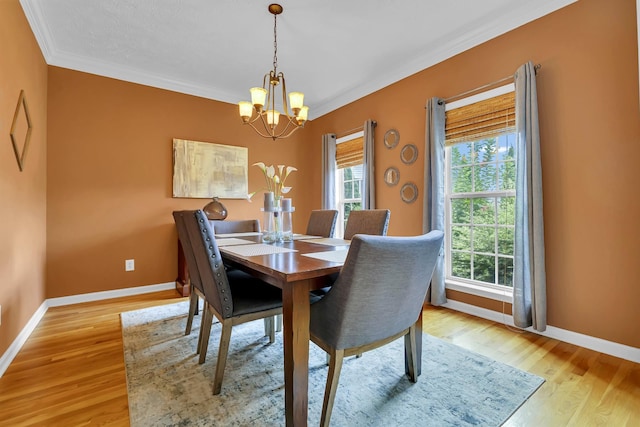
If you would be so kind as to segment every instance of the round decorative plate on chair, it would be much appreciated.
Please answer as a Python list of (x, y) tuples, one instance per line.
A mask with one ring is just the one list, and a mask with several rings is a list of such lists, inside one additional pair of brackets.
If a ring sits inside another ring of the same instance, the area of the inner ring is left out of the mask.
[(406, 144), (402, 149), (400, 155), (402, 162), (408, 165), (414, 163), (416, 160), (418, 155), (418, 151), (417, 147), (413, 144)]
[(395, 167), (390, 167), (385, 170), (384, 175), (384, 180), (386, 184), (390, 186), (394, 186), (398, 184), (399, 180), (399, 172), (397, 168)]
[(398, 131), (394, 129), (390, 129), (385, 133), (384, 138), (384, 143), (387, 148), (390, 149), (394, 148), (399, 143), (400, 137), (399, 133)]
[(418, 190), (416, 185), (412, 182), (408, 182), (403, 185), (400, 190), (401, 198), (404, 202), (409, 203), (413, 203), (417, 198), (418, 194)]

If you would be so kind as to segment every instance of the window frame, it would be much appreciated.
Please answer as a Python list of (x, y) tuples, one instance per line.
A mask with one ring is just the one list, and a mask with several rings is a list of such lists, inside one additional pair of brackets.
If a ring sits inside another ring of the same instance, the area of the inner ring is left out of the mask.
[[(450, 192), (451, 184), (451, 167), (450, 154), (452, 146), (445, 147), (445, 175), (444, 179), (445, 191), (445, 240), (444, 244), (445, 254), (445, 288), (504, 302), (513, 303), (513, 287), (488, 283), (475, 280), (460, 278), (452, 276), (451, 243), (452, 226), (451, 217), (451, 200), (457, 198), (486, 198), (515, 197), (515, 190), (503, 190), (468, 193), (459, 193), (452, 196)], [(446, 104), (446, 110), (455, 109), (507, 93), (515, 91), (515, 85), (512, 83)], [(494, 257), (499, 256), (498, 248), (494, 246)], [(496, 231), (501, 227), (497, 222), (493, 225)], [(473, 241), (471, 241), (470, 253), (474, 253), (473, 248)]]
[[(343, 191), (344, 185), (344, 170), (348, 168), (336, 168), (335, 185), (335, 196), (336, 208), (339, 212), (335, 229), (335, 236), (338, 238), (342, 238), (344, 234), (345, 221), (344, 220), (344, 204), (356, 202), (359, 200), (354, 198), (346, 199), (345, 200)], [(364, 131), (360, 131), (355, 133), (347, 135), (336, 140), (336, 145), (359, 138), (364, 137)], [(362, 180), (361, 178), (360, 191), (360, 203), (362, 203)], [(354, 165), (349, 167), (350, 168), (358, 165)]]

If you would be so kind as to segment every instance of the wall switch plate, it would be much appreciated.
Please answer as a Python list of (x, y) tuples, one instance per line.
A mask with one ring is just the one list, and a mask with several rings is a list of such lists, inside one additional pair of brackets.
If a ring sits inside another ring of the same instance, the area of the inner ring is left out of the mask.
[(135, 266), (134, 259), (127, 259), (129, 260), (125, 260), (125, 271), (133, 271), (135, 270)]

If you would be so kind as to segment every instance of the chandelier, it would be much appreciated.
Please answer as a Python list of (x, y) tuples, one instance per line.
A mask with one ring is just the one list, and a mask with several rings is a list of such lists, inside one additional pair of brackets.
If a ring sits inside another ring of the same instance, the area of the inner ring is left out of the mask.
[[(287, 101), (285, 78), (283, 73), (277, 71), (277, 16), (283, 12), (282, 6), (278, 4), (272, 4), (268, 6), (269, 12), (274, 15), (274, 46), (273, 69), (263, 77), (263, 87), (254, 87), (250, 89), (251, 97), (251, 102), (243, 101), (239, 103), (239, 112), (244, 124), (248, 124), (262, 137), (275, 139), (288, 137), (298, 129), (304, 126), (308, 116), (308, 107), (303, 105), (304, 94), (300, 92), (289, 92), (289, 105)], [(281, 84), (283, 114), (275, 108), (276, 88)], [(257, 127), (255, 123), (260, 122)]]

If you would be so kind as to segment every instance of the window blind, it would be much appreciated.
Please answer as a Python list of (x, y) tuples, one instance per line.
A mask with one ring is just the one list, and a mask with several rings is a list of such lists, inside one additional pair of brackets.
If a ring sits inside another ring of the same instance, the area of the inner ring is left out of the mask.
[(363, 152), (364, 140), (362, 136), (336, 145), (336, 161), (338, 169), (350, 167), (363, 164), (363, 160), (364, 150)]
[(502, 133), (515, 130), (515, 91), (504, 94), (455, 109), (447, 111), (445, 115), (445, 144), (450, 145), (467, 141), (476, 141), (493, 137)]

